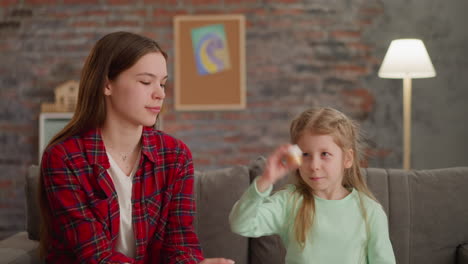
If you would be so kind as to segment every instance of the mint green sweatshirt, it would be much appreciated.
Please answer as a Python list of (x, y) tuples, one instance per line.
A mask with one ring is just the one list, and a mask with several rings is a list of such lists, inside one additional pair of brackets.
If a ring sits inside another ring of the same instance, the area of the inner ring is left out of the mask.
[[(230, 214), (229, 218), (232, 231), (240, 235), (248, 237), (257, 237), (275, 234), (280, 236), (287, 251), (286, 258), (286, 264), (379, 264), (396, 263), (391, 243), (389, 237), (387, 217), (380, 204), (354, 189), (349, 195), (340, 200), (328, 200), (315, 196), (316, 213), (312, 227), (308, 235), (304, 250), (302, 250), (297, 242), (294, 231), (294, 222), (297, 210), (302, 202), (302, 198), (298, 197), (298, 205), (294, 208), (294, 200), (298, 195), (293, 193), (295, 189), (295, 185), (289, 185), (284, 189), (270, 196), (272, 188), (262, 193), (258, 192), (255, 181), (234, 206)], [(359, 195), (363, 201), (368, 214), (369, 233), (367, 238), (365, 222), (360, 209)]]

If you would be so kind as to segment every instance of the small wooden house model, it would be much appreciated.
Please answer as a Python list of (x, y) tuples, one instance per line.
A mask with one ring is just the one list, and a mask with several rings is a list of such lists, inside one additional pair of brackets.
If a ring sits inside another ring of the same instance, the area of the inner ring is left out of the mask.
[(55, 95), (55, 103), (43, 103), (41, 106), (41, 112), (74, 112), (76, 105), (78, 94), (79, 84), (80, 83), (74, 80), (70, 80), (57, 86), (54, 91)]

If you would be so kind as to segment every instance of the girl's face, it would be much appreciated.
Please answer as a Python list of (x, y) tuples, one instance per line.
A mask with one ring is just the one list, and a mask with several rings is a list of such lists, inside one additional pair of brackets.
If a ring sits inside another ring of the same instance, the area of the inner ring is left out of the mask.
[(124, 124), (134, 125), (153, 126), (160, 111), (165, 97), (165, 84), (167, 80), (167, 69), (165, 57), (160, 53), (154, 52), (143, 56), (130, 68), (120, 73), (116, 79), (108, 82), (105, 87), (104, 92), (106, 96), (106, 106), (107, 114), (106, 119), (113, 118)]
[(352, 150), (345, 152), (337, 145), (331, 135), (318, 135), (310, 133), (305, 133), (299, 138), (298, 145), (303, 152), (303, 161), (299, 169), (300, 175), (304, 182), (311, 187), (315, 195), (326, 199), (345, 190), (342, 185), (345, 168), (349, 168), (353, 165)]

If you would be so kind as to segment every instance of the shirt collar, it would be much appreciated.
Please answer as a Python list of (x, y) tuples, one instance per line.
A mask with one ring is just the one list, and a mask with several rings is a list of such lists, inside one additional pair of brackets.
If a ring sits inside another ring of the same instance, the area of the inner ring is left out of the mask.
[[(97, 128), (86, 131), (83, 136), (84, 144), (86, 155), (88, 162), (92, 165), (100, 165), (106, 169), (108, 169), (110, 166), (106, 151), (101, 135), (101, 130), (98, 128)], [(151, 127), (143, 127), (142, 136), (142, 154), (146, 156), (151, 162), (155, 163), (157, 158), (157, 149), (159, 148), (160, 144), (153, 135), (154, 135), (154, 129)]]
[(142, 136), (142, 152), (151, 162), (156, 163), (157, 158), (158, 154), (158, 148), (159, 150), (162, 144), (157, 139), (162, 138), (160, 137), (154, 137), (155, 131), (152, 127), (143, 127)]

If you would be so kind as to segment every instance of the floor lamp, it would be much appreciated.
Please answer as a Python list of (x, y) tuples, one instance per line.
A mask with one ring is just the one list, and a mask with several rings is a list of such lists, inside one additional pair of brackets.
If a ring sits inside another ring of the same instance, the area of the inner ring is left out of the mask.
[(410, 170), (411, 140), (411, 80), (415, 78), (428, 78), (436, 76), (436, 73), (423, 42), (418, 39), (398, 39), (392, 41), (388, 49), (378, 73), (378, 76), (382, 78), (403, 79), (403, 140), (404, 144), (403, 153), (403, 169)]

